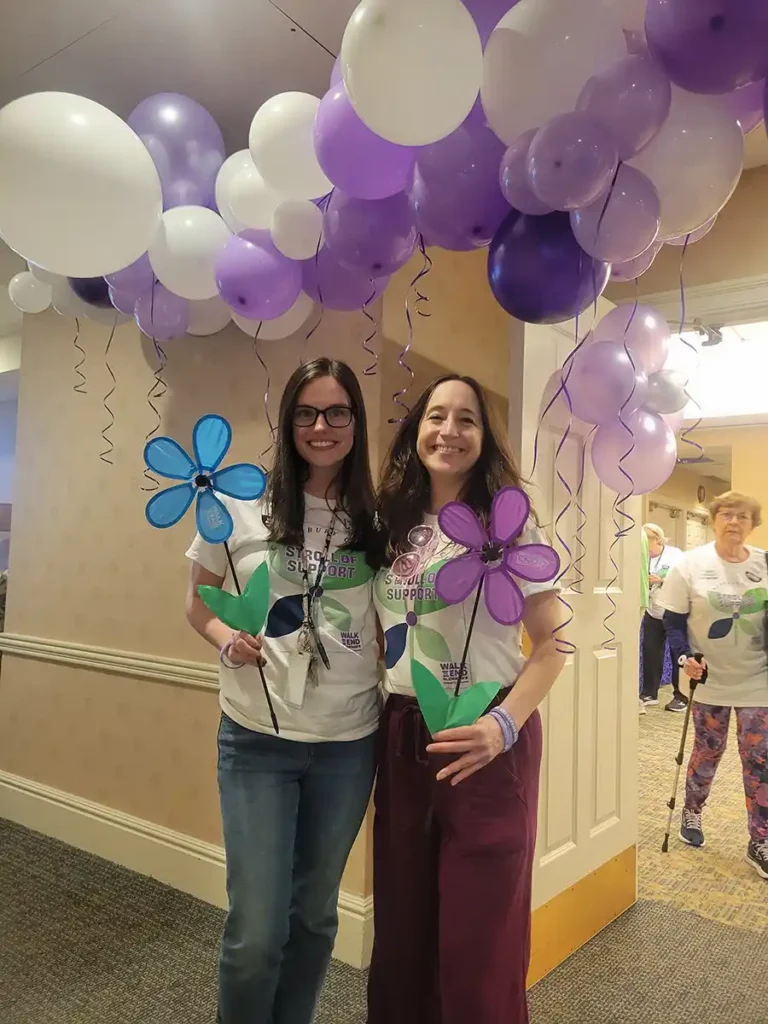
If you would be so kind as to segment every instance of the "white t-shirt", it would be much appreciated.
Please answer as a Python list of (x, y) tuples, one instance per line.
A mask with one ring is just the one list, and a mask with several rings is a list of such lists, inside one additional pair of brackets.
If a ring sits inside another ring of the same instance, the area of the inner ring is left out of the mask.
[(714, 542), (687, 552), (668, 575), (660, 592), (659, 603), (663, 609), (680, 614), (689, 614), (688, 631), (691, 650), (704, 656), (709, 669), (708, 682), (695, 690), (695, 701), (709, 705), (739, 707), (768, 707), (768, 668), (763, 635), (765, 603), (768, 598), (768, 574), (764, 552), (749, 547), (749, 558), (741, 563), (726, 562), (717, 555)]
[[(679, 549), (670, 545), (666, 545), (660, 555), (649, 558), (649, 576), (655, 575), (660, 577), (663, 583), (670, 571), (683, 557), (683, 552)], [(658, 600), (662, 584), (651, 584), (649, 590), (649, 605), (647, 609), (649, 615), (656, 619), (662, 619), (664, 610)]]
[[(474, 593), (461, 604), (449, 605), (440, 600), (435, 590), (435, 576), (444, 561), (465, 551), (439, 532), (438, 544), (424, 569), (405, 581), (399, 579), (387, 568), (378, 571), (374, 587), (374, 600), (385, 637), (386, 672), (385, 685), (386, 692), (415, 696), (411, 680), (411, 659), (417, 660), (430, 670), (450, 694), (454, 693), (475, 596)], [(462, 690), (477, 682), (497, 682), (503, 687), (511, 686), (519, 676), (525, 662), (521, 646), (522, 626), (501, 626), (491, 616), (481, 598), (462, 682)], [(533, 584), (515, 579), (525, 596), (557, 589), (553, 583)], [(548, 543), (538, 529), (529, 522), (518, 543)], [(437, 516), (427, 515), (424, 523), (438, 530)]]
[[(372, 599), (373, 573), (363, 553), (339, 549), (348, 536), (346, 520), (336, 520), (326, 572), (321, 581), (321, 593), (314, 605), (316, 624), (330, 662), (329, 671), (318, 658), (315, 683), (307, 676), (309, 658), (298, 654), (297, 639), (303, 616), (303, 584), (299, 548), (270, 543), (263, 517), (266, 510), (262, 501), (241, 501), (218, 495), (232, 514), (235, 529), (228, 544), (242, 589), (252, 574), (266, 559), (270, 570), (270, 608), (264, 632), (265, 675), (279, 725), (281, 738), (302, 742), (347, 741), (363, 738), (376, 730), (380, 708), (375, 615)], [(235, 670), (219, 665), (220, 705), (226, 714), (246, 729), (274, 734), (257, 667), (245, 666)], [(314, 585), (332, 514), (324, 500), (305, 494), (305, 545), (308, 557), (310, 585)], [(225, 579), (224, 590), (235, 593), (223, 545), (209, 545), (198, 534), (186, 557)]]

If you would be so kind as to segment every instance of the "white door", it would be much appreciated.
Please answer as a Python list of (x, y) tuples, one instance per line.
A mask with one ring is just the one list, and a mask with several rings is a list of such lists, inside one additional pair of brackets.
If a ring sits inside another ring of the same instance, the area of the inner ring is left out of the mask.
[[(554, 535), (555, 517), (568, 503), (567, 492), (556, 476), (558, 468), (575, 492), (583, 456), (587, 458), (580, 503), (587, 517), (581, 536), (586, 550), (581, 550), (576, 534), (580, 517), (574, 502), (562, 520), (558, 530), (582, 568), (583, 582), (573, 568), (566, 574), (563, 596), (572, 606), (575, 618), (567, 634), (577, 647), (543, 708), (545, 746), (541, 785), (539, 833), (534, 889), (534, 907), (541, 906), (636, 843), (637, 825), (638, 646), (640, 575), (639, 529), (613, 548), (614, 569), (610, 561), (615, 532), (612, 507), (615, 496), (604, 488), (590, 468), (586, 429), (575, 427), (555, 465), (555, 452), (564, 432), (547, 421), (540, 435), (538, 461), (532, 491), (540, 521), (566, 561), (569, 556)], [(510, 434), (519, 441), (524, 475), (530, 472), (541, 397), (548, 377), (559, 367), (574, 344), (574, 324), (555, 327), (514, 326), (512, 346), (510, 401)], [(610, 623), (616, 641), (610, 644), (604, 621), (612, 610), (608, 589), (616, 607)], [(635, 518), (641, 516), (640, 499), (632, 499), (625, 507)], [(600, 315), (612, 307), (601, 302)]]

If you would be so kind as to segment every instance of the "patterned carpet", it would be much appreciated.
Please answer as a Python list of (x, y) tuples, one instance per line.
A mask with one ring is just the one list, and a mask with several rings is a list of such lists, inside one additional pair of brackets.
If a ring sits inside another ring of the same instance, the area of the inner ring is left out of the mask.
[[(744, 806), (735, 746), (726, 754), (705, 819), (708, 847), (703, 851), (690, 850), (674, 839), (669, 856), (659, 853), (682, 716), (653, 710), (640, 720), (641, 902), (534, 988), (531, 994), (531, 1024), (728, 1024), (743, 1019), (760, 1024), (768, 1022), (768, 887), (741, 860), (746, 843)], [(0, 1022), (8, 1024), (211, 1024), (215, 1018), (215, 967), (222, 912), (154, 881), (0, 820)], [(334, 963), (315, 1024), (365, 1024), (365, 975)]]

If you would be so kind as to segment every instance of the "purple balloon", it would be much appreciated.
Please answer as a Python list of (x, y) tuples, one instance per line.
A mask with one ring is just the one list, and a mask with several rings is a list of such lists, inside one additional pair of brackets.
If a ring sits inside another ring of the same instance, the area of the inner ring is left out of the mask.
[(637, 279), (649, 269), (664, 243), (656, 241), (643, 253), (631, 260), (612, 264), (610, 278), (611, 282), (629, 282)]
[(533, 128), (520, 135), (506, 151), (502, 159), (500, 169), (500, 184), (502, 192), (507, 201), (514, 209), (529, 215), (541, 215), (552, 212), (552, 208), (538, 198), (530, 186), (527, 171), (527, 161), (530, 144), (539, 129)]
[(403, 191), (410, 182), (415, 161), (415, 150), (389, 142), (376, 135), (363, 123), (355, 112), (342, 84), (330, 88), (322, 100), (316, 115), (313, 132), (315, 153), (322, 169), (331, 182), (349, 196), (362, 199), (382, 199)]
[(109, 286), (109, 296), (112, 306), (120, 312), (134, 317), (138, 296), (132, 292), (118, 290)]
[(471, 15), (478, 30), (483, 48), (485, 46), (493, 31), (499, 22), (510, 9), (515, 6), (518, 0), (461, 0)]
[(488, 245), (502, 221), (509, 214), (509, 206), (500, 190), (499, 167), (505, 148), (496, 135), (479, 119), (470, 115), (461, 126), (443, 140), (419, 149), (412, 185), (409, 194), (419, 230), (435, 244), (443, 248), (456, 251), (467, 251)]
[(600, 198), (595, 202), (570, 214), (572, 228), (577, 241), (590, 256), (609, 262), (631, 260), (645, 252), (656, 239), (659, 232), (661, 205), (657, 190), (648, 177), (632, 166), (621, 164), (608, 196)]
[(726, 105), (738, 122), (745, 137), (753, 131), (764, 121), (764, 84), (761, 80), (726, 94), (723, 98)]
[(621, 413), (625, 416), (643, 405), (648, 391), (648, 382), (645, 373), (637, 370), (622, 344), (605, 341), (585, 345), (574, 358), (567, 380), (567, 387), (574, 415), (586, 423), (599, 424), (611, 421)]
[(675, 434), (682, 430), (685, 420), (685, 415), (684, 410), (673, 414), (665, 414), (661, 416), (662, 420), (666, 423)]
[(662, 315), (652, 307), (643, 304), (627, 303), (618, 306), (605, 315), (596, 326), (593, 333), (595, 342), (604, 341), (626, 343), (631, 352), (637, 366), (649, 375), (658, 372), (664, 367), (669, 351), (671, 332), (668, 324)]
[(607, 487), (621, 495), (641, 495), (654, 491), (666, 481), (674, 470), (677, 458), (677, 445), (673, 431), (658, 415), (641, 409), (622, 417), (624, 424), (617, 419), (598, 427), (592, 442), (592, 463), (598, 477)]
[(152, 288), (138, 298), (135, 307), (135, 320), (142, 332), (149, 337), (161, 342), (167, 341), (185, 334), (189, 321), (189, 301), (175, 295), (157, 282)]
[(537, 132), (530, 145), (527, 164), (529, 182), (536, 196), (556, 210), (572, 210), (590, 204), (607, 191), (618, 164), (618, 149), (612, 135), (597, 121), (585, 114), (576, 112), (555, 117)]
[(302, 278), (303, 290), (314, 300), (329, 309), (346, 311), (359, 310), (366, 304), (375, 300), (385, 289), (389, 280), (388, 276), (375, 279), (369, 277), (359, 270), (343, 266), (328, 248), (322, 247), (317, 256), (302, 262)]
[(128, 118), (128, 124), (140, 137), (149, 151), (158, 171), (162, 185), (164, 209), (182, 205), (197, 205), (215, 208), (215, 180), (226, 154), (223, 136), (215, 120), (207, 110), (191, 98), (175, 93), (161, 93), (147, 98), (138, 105)]
[(520, 320), (532, 323), (556, 323), (569, 320), (592, 305), (607, 286), (610, 268), (608, 264), (593, 259), (580, 248), (573, 235), (568, 214), (558, 212), (538, 217), (525, 215), (513, 210), (499, 228), (490, 246), (488, 261), (489, 282), (495, 298), (508, 313)]
[(768, 68), (768, 4), (763, 0), (648, 0), (646, 15), (646, 32), (650, 53), (675, 84), (691, 92), (705, 94), (723, 94), (764, 77)]
[(642, 150), (657, 134), (669, 115), (672, 93), (669, 79), (648, 54), (624, 57), (587, 81), (577, 100), (576, 109), (592, 117), (611, 133), (617, 142), (619, 159), (625, 162)]
[(133, 294), (137, 297), (141, 293), (146, 292), (151, 288), (155, 280), (154, 272), (152, 268), (147, 253), (124, 269), (105, 276), (105, 280), (110, 287), (118, 291)]
[(103, 277), (87, 278), (68, 277), (68, 281), (72, 290), (76, 296), (89, 305), (100, 308), (110, 308), (112, 304), (109, 297), (109, 292), (107, 283)]
[(718, 218), (716, 214), (702, 226), (694, 231), (684, 235), (675, 236), (674, 238), (666, 239), (665, 244), (676, 246), (683, 246), (692, 244), (704, 238), (713, 228)]
[(407, 263), (415, 250), (418, 233), (413, 212), (404, 193), (377, 200), (364, 200), (351, 197), (336, 189), (332, 194), (324, 213), (323, 231), (325, 242), (338, 261), (349, 267), (363, 272), (366, 277), (375, 278), (388, 275)]
[(276, 249), (268, 231), (248, 230), (229, 238), (215, 261), (215, 274), (219, 295), (234, 311), (247, 318), (257, 320), (271, 320), (286, 313), (295, 303), (301, 291), (302, 276), (300, 263), (287, 258)]

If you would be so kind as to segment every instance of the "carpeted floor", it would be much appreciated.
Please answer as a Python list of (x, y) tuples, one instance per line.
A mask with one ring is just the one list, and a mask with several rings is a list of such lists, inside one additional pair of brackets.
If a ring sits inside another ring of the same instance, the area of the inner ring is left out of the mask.
[[(759, 1024), (768, 1023), (768, 887), (741, 860), (746, 842), (743, 802), (735, 745), (725, 758), (706, 820), (708, 849), (693, 852), (675, 841), (668, 858), (659, 853), (674, 753), (682, 725), (682, 716), (653, 711), (641, 719), (640, 783), (641, 799), (641, 901), (635, 907), (534, 988), (531, 994), (531, 1024), (730, 1024), (740, 1018)], [(222, 915), (218, 910), (153, 881), (0, 820), (0, 1023), (5, 1024), (212, 1024), (215, 1018), (215, 966)], [(365, 1024), (364, 974), (334, 963), (315, 1024)]]

